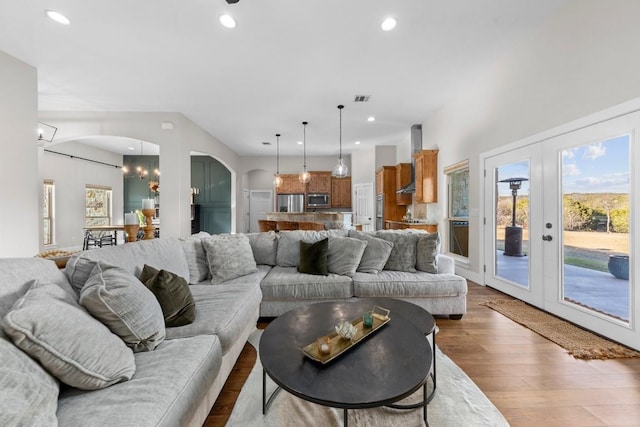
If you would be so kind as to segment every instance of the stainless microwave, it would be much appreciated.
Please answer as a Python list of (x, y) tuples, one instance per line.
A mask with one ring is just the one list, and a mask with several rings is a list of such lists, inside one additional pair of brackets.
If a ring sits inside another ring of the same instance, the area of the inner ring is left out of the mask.
[(329, 207), (331, 206), (330, 201), (330, 195), (326, 193), (322, 193), (318, 194), (307, 194), (307, 207), (311, 207), (320, 208)]

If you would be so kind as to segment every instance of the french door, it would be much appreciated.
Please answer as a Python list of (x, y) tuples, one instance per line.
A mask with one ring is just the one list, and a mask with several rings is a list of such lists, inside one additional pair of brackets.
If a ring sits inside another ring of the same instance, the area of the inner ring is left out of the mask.
[(636, 227), (640, 205), (636, 183), (638, 179), (631, 166), (640, 164), (640, 152), (636, 138), (640, 131), (640, 112), (597, 122), (521, 148), (485, 158), (485, 283), (493, 287), (598, 333), (635, 348), (640, 348), (640, 337), (637, 327), (640, 303), (640, 294), (637, 289), (638, 273), (632, 262), (637, 256), (633, 242), (638, 242)]

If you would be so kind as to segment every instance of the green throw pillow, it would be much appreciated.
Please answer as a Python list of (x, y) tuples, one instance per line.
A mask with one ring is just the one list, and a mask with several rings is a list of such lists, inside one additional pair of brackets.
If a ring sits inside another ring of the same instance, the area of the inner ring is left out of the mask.
[(300, 260), (298, 270), (301, 273), (327, 276), (329, 274), (327, 265), (328, 243), (329, 239), (325, 238), (317, 242), (311, 243), (300, 241)]
[(181, 326), (192, 323), (195, 318), (195, 303), (186, 279), (166, 270), (158, 270), (150, 266), (145, 264), (140, 277), (140, 281), (154, 294), (158, 301), (162, 310), (166, 327), (172, 327)]

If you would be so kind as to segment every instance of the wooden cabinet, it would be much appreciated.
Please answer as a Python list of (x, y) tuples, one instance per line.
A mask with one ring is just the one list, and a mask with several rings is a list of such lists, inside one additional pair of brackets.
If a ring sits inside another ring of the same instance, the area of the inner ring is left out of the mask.
[(281, 174), (282, 181), (282, 185), (277, 188), (277, 194), (301, 194), (305, 193), (305, 184), (300, 182), (298, 174)]
[(437, 228), (438, 228), (437, 224), (412, 223), (408, 223), (400, 221), (385, 221), (385, 229), (397, 230), (398, 229), (415, 229), (424, 230), (430, 233), (437, 232)]
[(351, 177), (339, 178), (331, 177), (331, 206), (337, 208), (351, 208)]
[(396, 166), (383, 166), (376, 171), (376, 190), (377, 194), (383, 194), (383, 221), (390, 220), (399, 221), (406, 212), (406, 206), (402, 205), (397, 205), (396, 200)]
[(437, 162), (438, 150), (423, 150), (414, 154), (415, 162), (415, 201), (418, 203), (437, 203)]
[[(411, 182), (411, 163), (401, 163), (396, 166), (396, 191), (410, 184)], [(396, 205), (412, 205), (412, 193), (396, 193)]]
[(330, 194), (332, 189), (332, 179), (330, 171), (310, 171), (311, 179), (307, 185), (306, 193), (313, 194), (319, 194), (321, 193)]

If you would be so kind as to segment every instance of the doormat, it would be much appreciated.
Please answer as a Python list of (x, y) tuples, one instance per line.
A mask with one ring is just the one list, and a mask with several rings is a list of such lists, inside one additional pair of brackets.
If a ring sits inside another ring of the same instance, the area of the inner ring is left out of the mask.
[(567, 350), (569, 354), (578, 359), (607, 359), (640, 357), (640, 352), (634, 350), (609, 340), (532, 306), (519, 300), (512, 300), (496, 299), (479, 304), (488, 307), (535, 332)]

